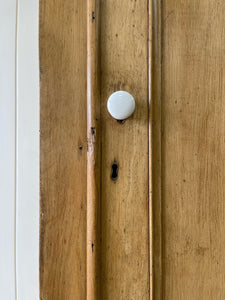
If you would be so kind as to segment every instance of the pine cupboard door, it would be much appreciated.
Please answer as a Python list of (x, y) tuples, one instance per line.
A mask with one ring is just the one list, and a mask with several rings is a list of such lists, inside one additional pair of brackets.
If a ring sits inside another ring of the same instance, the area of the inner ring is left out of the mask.
[[(225, 61), (225, 4), (218, 0), (169, 0), (165, 1), (151, 0), (98, 0), (40, 0), (39, 7), (40, 102), (40, 298), (44, 300), (111, 299), (157, 299), (179, 300), (200, 299), (225, 299), (224, 221), (225, 161), (225, 79), (224, 75)], [(112, 93), (120, 90), (129, 92), (135, 99), (136, 106), (132, 117), (119, 121), (111, 117), (107, 110), (107, 100)]]

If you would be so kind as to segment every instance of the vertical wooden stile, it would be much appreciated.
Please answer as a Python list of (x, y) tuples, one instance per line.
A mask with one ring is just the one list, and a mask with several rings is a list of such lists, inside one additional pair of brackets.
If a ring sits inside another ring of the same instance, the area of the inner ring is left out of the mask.
[(87, 75), (87, 47), (86, 42), (87, 28), (87, 1), (61, 0), (51, 1), (39, 0), (39, 30), (40, 84), (40, 299), (71, 299), (82, 300), (86, 298), (86, 192), (87, 181), (86, 167), (87, 115), (86, 87)]
[[(138, 299), (149, 300), (149, 194), (148, 190), (149, 180), (148, 171), (149, 153), (148, 130), (149, 132), (148, 73), (148, 1), (132, 1), (108, 0), (101, 2), (101, 111), (101, 120), (102, 128), (101, 132), (102, 154), (101, 183), (101, 239), (101, 299)], [(135, 113), (123, 123), (118, 122), (110, 116), (107, 110), (107, 100), (112, 93), (119, 90), (125, 90), (132, 94), (136, 102)], [(118, 166), (118, 177), (116, 181), (112, 181), (111, 174), (112, 166), (116, 159)]]
[(99, 0), (88, 0), (87, 3), (87, 133), (88, 141), (87, 164), (87, 299), (90, 300), (98, 299), (99, 293), (100, 267), (100, 189), (100, 161), (101, 157), (100, 140), (100, 104), (99, 81), (99, 53), (98, 49), (99, 37)]

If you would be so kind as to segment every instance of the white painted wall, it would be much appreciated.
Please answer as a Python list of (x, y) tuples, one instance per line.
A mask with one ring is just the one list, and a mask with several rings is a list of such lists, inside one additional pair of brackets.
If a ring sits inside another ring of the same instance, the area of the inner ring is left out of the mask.
[(34, 300), (39, 299), (39, 199), (39, 89), (38, 44), (38, 0), (0, 0), (0, 300)]
[(34, 300), (39, 299), (39, 222), (39, 68), (38, 45), (38, 0), (18, 0), (18, 7), (17, 36), (17, 175), (17, 188), (16, 193), (17, 197), (16, 214), (16, 258), (17, 300)]
[(15, 298), (16, 285), (15, 284), (15, 144), (16, 140), (15, 133), (15, 104), (16, 90), (15, 86), (16, 42), (16, 0), (0, 0), (0, 299), (10, 300)]

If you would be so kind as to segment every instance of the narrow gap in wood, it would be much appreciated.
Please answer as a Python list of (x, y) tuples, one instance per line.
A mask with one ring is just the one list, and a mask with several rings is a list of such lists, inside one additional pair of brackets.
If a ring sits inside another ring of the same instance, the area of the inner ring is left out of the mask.
[(151, 82), (151, 96), (150, 117), (152, 125), (150, 128), (150, 145), (151, 149), (150, 174), (151, 178), (150, 182), (151, 186), (150, 191), (150, 219), (150, 236), (151, 240), (150, 251), (151, 251), (150, 256), (151, 261), (150, 264), (151, 278), (150, 282), (151, 286), (151, 300), (156, 299), (163, 299), (163, 288), (162, 251), (162, 195), (162, 183), (161, 179), (162, 169), (162, 139), (161, 130), (162, 126), (161, 109), (161, 66), (162, 62), (161, 51), (162, 47), (161, 16), (161, 0), (152, 0), (149, 8), (151, 17), (151, 28), (152, 28), (150, 40), (152, 41), (151, 52), (151, 76), (150, 74)]
[(148, 94), (148, 113), (149, 111), (148, 118), (148, 158), (149, 162), (148, 171), (148, 177), (149, 181), (148, 190), (148, 201), (149, 217), (148, 221), (149, 239), (148, 244), (149, 242), (149, 258), (148, 262), (149, 268), (149, 299), (153, 299), (153, 287), (152, 280), (153, 282), (152, 272), (152, 268), (153, 264), (152, 263), (153, 242), (152, 235), (153, 237), (152, 230), (153, 230), (152, 225), (152, 131), (151, 108), (151, 93), (152, 87), (151, 89), (152, 83), (151, 77), (152, 55), (152, 6), (151, 4), (152, 0), (148, 0), (147, 2), (148, 22), (148, 44), (147, 42), (148, 48), (148, 88), (147, 86)]

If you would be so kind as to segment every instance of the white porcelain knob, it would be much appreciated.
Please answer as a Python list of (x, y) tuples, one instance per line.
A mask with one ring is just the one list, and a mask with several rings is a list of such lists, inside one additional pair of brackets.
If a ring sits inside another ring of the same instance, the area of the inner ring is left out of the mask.
[(114, 92), (109, 98), (107, 103), (107, 107), (109, 112), (112, 117), (118, 120), (123, 120), (127, 118), (132, 115), (135, 109), (135, 101), (132, 95), (129, 93), (125, 91), (116, 91), (118, 92)]

